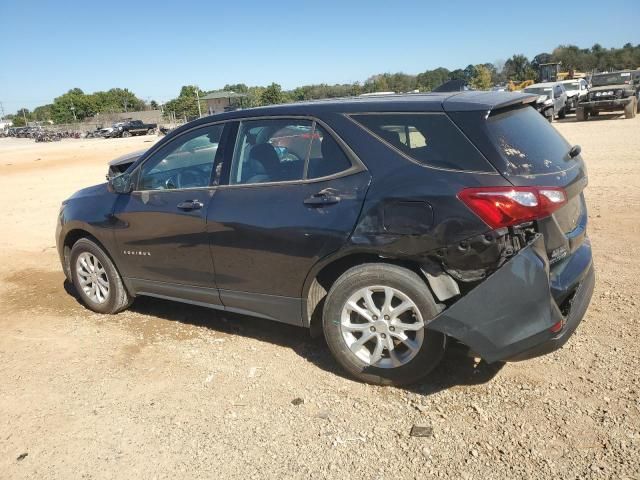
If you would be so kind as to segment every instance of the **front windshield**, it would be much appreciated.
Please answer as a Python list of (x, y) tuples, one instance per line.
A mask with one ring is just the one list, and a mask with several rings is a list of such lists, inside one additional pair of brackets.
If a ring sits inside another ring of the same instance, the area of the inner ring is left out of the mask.
[(564, 88), (568, 91), (572, 91), (579, 90), (579, 85), (576, 81), (575, 83), (567, 83), (563, 84)]
[(541, 95), (551, 96), (552, 88), (542, 87), (529, 87), (524, 89), (524, 92), (527, 93)]
[(615, 72), (617, 73), (601, 74), (592, 76), (592, 86), (599, 86), (631, 83), (631, 72)]

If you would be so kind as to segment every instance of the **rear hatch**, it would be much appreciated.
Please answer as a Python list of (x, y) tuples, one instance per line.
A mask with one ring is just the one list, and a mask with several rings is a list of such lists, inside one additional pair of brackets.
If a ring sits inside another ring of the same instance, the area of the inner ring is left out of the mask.
[(552, 264), (558, 262), (569, 255), (579, 247), (585, 236), (587, 217), (583, 191), (587, 183), (587, 175), (585, 165), (580, 155), (573, 158), (569, 156), (570, 145), (544, 117), (526, 103), (489, 111), (448, 112), (450, 116), (501, 174), (513, 185), (519, 187), (561, 187), (566, 191), (567, 203), (549, 217), (538, 220), (538, 231), (544, 235), (548, 255)]

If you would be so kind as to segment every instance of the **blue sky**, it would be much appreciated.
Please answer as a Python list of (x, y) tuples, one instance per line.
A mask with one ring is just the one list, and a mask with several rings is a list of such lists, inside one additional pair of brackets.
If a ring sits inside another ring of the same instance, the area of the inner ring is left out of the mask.
[(469, 2), (463, 0), (443, 2), (409, 0), (397, 1), (258, 1), (250, 0), (230, 2), (174, 0), (81, 1), (0, 0), (0, 98), (6, 113), (51, 102), (53, 98), (76, 86), (88, 92), (116, 87), (128, 88), (143, 99), (165, 101), (177, 95), (182, 84), (198, 84), (204, 91), (222, 87), (227, 83), (266, 84), (275, 81), (287, 89), (304, 84), (362, 81), (374, 73), (403, 71), (410, 74), (442, 66), (452, 69), (507, 58), (514, 53), (523, 53), (530, 58), (559, 44), (575, 44), (586, 48), (598, 42), (605, 47), (619, 47), (628, 42), (640, 44), (640, 6), (637, 0), (621, 0), (614, 3), (590, 0)]

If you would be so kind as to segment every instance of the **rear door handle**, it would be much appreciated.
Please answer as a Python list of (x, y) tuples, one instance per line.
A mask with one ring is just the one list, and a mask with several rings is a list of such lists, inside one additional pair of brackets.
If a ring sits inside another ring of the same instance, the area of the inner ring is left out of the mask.
[(303, 203), (308, 206), (318, 207), (326, 205), (336, 204), (342, 199), (331, 191), (321, 191), (305, 199)]
[(176, 208), (183, 210), (195, 210), (203, 208), (204, 204), (201, 202), (197, 200), (188, 200), (190, 201), (185, 201), (178, 204)]

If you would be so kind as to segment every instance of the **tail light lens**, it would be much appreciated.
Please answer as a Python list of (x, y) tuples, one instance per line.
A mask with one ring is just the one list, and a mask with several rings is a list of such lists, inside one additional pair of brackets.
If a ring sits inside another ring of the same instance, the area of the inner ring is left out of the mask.
[(567, 203), (567, 196), (564, 189), (556, 187), (484, 187), (480, 188), (469, 188), (462, 190), (457, 197), (463, 202), (486, 223), (494, 229), (516, 225), (549, 216), (555, 211)]

